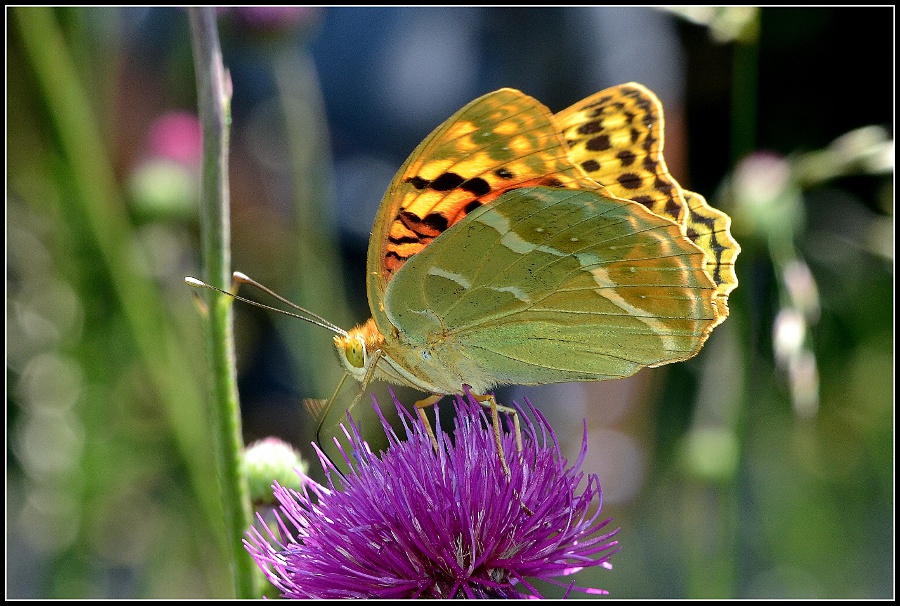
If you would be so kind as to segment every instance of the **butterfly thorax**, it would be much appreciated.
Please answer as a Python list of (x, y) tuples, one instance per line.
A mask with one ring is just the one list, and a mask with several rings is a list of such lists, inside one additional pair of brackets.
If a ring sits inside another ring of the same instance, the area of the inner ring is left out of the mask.
[[(430, 384), (417, 379), (414, 375), (394, 360), (386, 349), (386, 339), (371, 317), (368, 321), (350, 330), (346, 335), (336, 336), (334, 340), (340, 361), (348, 372), (365, 387), (371, 380), (375, 379), (428, 391), (432, 390)], [(391, 335), (395, 339), (397, 335)]]
[(339, 358), (344, 367), (354, 378), (365, 386), (373, 379), (409, 387), (434, 394), (448, 394), (462, 393), (463, 384), (469, 385), (478, 393), (484, 393), (499, 382), (473, 360), (460, 356), (453, 346), (453, 340), (433, 333), (423, 342), (411, 342), (395, 329), (387, 340), (377, 326), (373, 318), (334, 339)]

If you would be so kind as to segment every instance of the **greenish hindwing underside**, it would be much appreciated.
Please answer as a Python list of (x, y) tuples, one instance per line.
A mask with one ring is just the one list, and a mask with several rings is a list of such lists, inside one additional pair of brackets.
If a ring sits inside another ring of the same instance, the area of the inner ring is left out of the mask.
[(474, 357), (502, 383), (528, 384), (608, 378), (631, 375), (641, 367), (687, 358), (699, 349), (717, 315), (713, 303), (715, 287), (703, 269), (703, 253), (689, 242), (675, 223), (646, 211), (635, 203), (604, 197), (595, 191), (526, 186), (506, 192), (490, 204), (474, 210), (411, 259), (396, 273), (385, 292), (384, 305), (389, 319), (415, 346), (440, 344), (460, 355)]

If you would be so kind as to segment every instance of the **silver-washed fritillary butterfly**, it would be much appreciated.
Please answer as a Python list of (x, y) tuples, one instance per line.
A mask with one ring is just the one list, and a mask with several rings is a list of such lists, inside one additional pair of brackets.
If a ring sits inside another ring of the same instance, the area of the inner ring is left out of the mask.
[(588, 381), (626, 377), (641, 369), (694, 357), (713, 329), (728, 316), (727, 297), (737, 284), (733, 263), (740, 249), (729, 233), (730, 217), (708, 205), (701, 195), (683, 190), (667, 170), (663, 157), (663, 115), (657, 96), (640, 84), (630, 83), (606, 89), (555, 115), (538, 101), (514, 89), (501, 89), (470, 102), (436, 129), (413, 152), (391, 182), (376, 217), (368, 251), (367, 288), (373, 318), (334, 340), (342, 362), (350, 374), (365, 385), (373, 378), (416, 388), (436, 396), (461, 393), (464, 384), (480, 395), (498, 385)]

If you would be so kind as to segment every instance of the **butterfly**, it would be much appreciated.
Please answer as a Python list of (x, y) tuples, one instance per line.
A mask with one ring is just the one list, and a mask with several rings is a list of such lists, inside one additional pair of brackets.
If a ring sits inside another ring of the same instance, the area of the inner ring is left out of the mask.
[[(292, 303), (237, 271), (234, 283), (250, 283), (305, 315), (285, 312), (221, 291), (235, 298), (317, 324), (336, 333), (334, 344), (346, 373), (329, 401), (306, 400), (319, 422), (317, 434), (348, 375), (362, 383), (357, 399), (372, 380), (381, 380), (430, 393), (415, 406), (428, 428), (423, 409), (445, 396), (470, 391), (475, 398), (490, 405), (501, 464), (508, 471), (500, 444), (496, 402), (488, 391), (505, 384), (533, 385), (577, 381), (595, 381), (627, 377), (644, 368), (685, 360), (697, 354), (713, 330), (728, 317), (728, 295), (738, 286), (734, 267), (740, 248), (730, 233), (730, 217), (708, 205), (701, 195), (683, 189), (669, 173), (663, 157), (663, 112), (658, 98), (642, 84), (627, 83), (601, 91), (556, 114), (535, 99), (508, 87), (473, 100), (436, 128), (412, 153), (393, 178), (377, 212), (367, 254), (367, 289), (372, 319), (348, 331)], [(185, 278), (190, 285), (218, 289), (193, 278)]]
[(333, 339), (344, 369), (365, 387), (372, 379), (408, 386), (433, 395), (422, 406), (468, 387), (477, 395), (500, 385), (604, 380), (630, 376), (638, 370), (684, 360), (696, 355), (710, 334), (728, 315), (727, 297), (738, 284), (733, 265), (740, 249), (729, 232), (730, 217), (708, 205), (702, 196), (682, 189), (669, 173), (663, 158), (663, 117), (661, 103), (651, 91), (635, 82), (603, 90), (557, 114), (519, 90), (504, 88), (475, 99), (440, 125), (416, 148), (392, 179), (376, 216), (367, 255), (367, 289), (372, 319)]

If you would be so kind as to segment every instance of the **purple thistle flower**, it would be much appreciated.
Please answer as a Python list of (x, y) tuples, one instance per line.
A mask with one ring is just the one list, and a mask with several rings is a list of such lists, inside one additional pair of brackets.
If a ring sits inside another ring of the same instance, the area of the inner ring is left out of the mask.
[[(470, 396), (455, 400), (457, 428), (451, 437), (436, 426), (441, 449), (436, 452), (422, 422), (398, 405), (408, 439), (401, 441), (382, 416), (390, 447), (379, 455), (373, 453), (351, 420), (348, 433), (353, 453), (341, 452), (352, 471), (343, 477), (319, 450), (319, 455), (328, 476), (328, 487), (302, 476), (304, 487), (300, 492), (273, 485), (280, 506), (277, 522), (281, 539), (266, 526), (268, 538), (254, 527), (244, 544), (272, 583), (288, 598), (423, 598), (542, 597), (528, 579), (539, 579), (574, 588), (555, 579), (595, 565), (611, 568), (608, 559), (617, 549), (616, 530), (599, 534), (610, 520), (600, 521), (601, 491), (598, 476), (579, 471), (586, 452), (586, 426), (579, 460), (568, 468), (547, 420), (528, 403), (536, 423), (523, 416), (523, 450), (518, 453), (513, 435), (505, 432), (502, 442), (511, 473), (508, 478), (500, 464), (489, 414)], [(577, 588), (588, 593), (608, 593), (601, 589)]]

